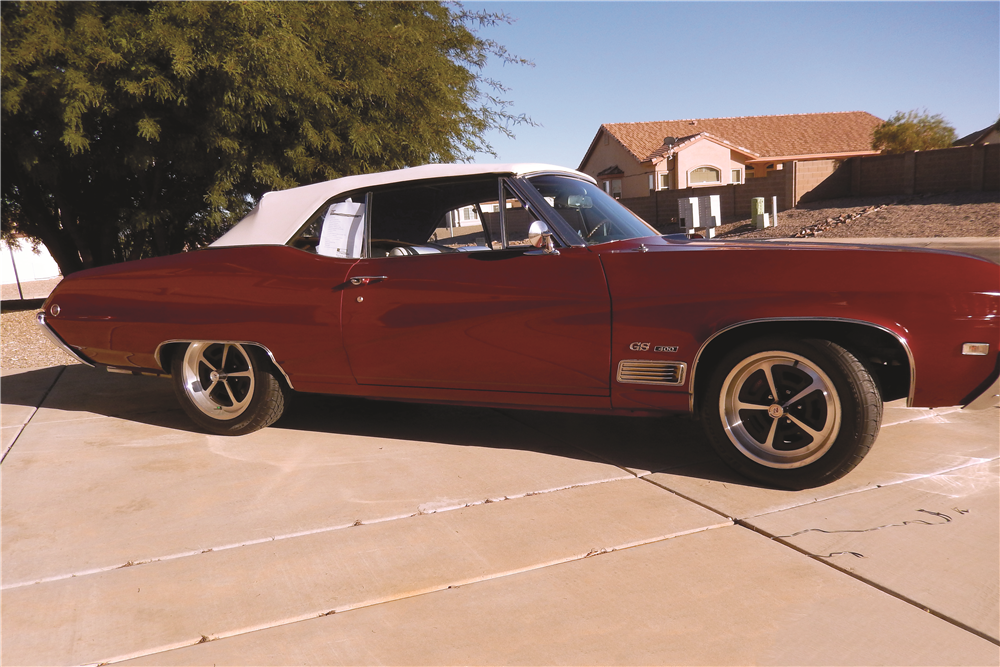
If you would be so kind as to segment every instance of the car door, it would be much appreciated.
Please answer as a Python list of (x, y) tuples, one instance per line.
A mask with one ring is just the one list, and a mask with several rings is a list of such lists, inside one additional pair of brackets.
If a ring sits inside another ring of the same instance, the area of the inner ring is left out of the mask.
[[(586, 247), (567, 247), (553, 253), (517, 242), (528, 225), (512, 223), (532, 217), (527, 207), (493, 186), (492, 206), (499, 209), (506, 203), (505, 224), (498, 228), (486, 222), (489, 215), (477, 201), (478, 226), (452, 227), (450, 215), (471, 208), (456, 188), (443, 188), (438, 184), (420, 184), (409, 189), (372, 193), (371, 252), (352, 267), (343, 288), (342, 324), (344, 344), (356, 381), (368, 385), (602, 396), (609, 395), (610, 333), (610, 302), (600, 258)], [(431, 239), (423, 245), (413, 241), (433, 228)], [(405, 239), (407, 224), (423, 230)], [(415, 192), (415, 187), (434, 188), (433, 192)], [(453, 241), (469, 238), (468, 246)]]

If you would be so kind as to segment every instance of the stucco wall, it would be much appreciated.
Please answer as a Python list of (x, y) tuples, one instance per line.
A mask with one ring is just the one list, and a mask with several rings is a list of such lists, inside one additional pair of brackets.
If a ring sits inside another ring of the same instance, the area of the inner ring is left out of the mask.
[[(580, 170), (600, 180), (618, 178), (622, 180), (622, 199), (648, 196), (650, 192), (649, 176), (653, 176), (653, 189), (660, 189), (660, 174), (670, 172), (670, 189), (683, 189), (689, 187), (712, 187), (712, 185), (689, 185), (689, 173), (701, 166), (709, 166), (720, 170), (720, 185), (732, 183), (732, 169), (738, 169), (745, 170), (741, 155), (730, 148), (707, 139), (700, 140), (678, 152), (673, 159), (661, 161), (654, 166), (652, 162), (641, 163), (614, 138), (602, 133), (586, 163)], [(620, 176), (599, 177), (598, 173), (616, 164), (624, 173)]]
[(721, 185), (726, 185), (732, 183), (731, 170), (744, 167), (740, 162), (734, 159), (733, 152), (730, 148), (708, 140), (702, 140), (684, 149), (677, 154), (676, 187), (682, 189), (689, 187), (709, 187), (690, 183), (689, 176), (691, 171), (702, 166), (708, 166), (721, 170)]
[(626, 150), (617, 140), (602, 133), (590, 157), (580, 170), (601, 181), (606, 179), (598, 176), (598, 173), (616, 164), (624, 173), (620, 176), (606, 177), (622, 180), (622, 198), (630, 197), (647, 196), (649, 191), (648, 184), (648, 175), (644, 173), (642, 166), (631, 153)]

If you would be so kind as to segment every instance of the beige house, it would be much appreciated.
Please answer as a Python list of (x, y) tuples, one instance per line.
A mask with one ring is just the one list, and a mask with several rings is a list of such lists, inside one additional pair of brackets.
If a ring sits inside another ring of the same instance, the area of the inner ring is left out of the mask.
[(1000, 119), (995, 124), (961, 138), (951, 144), (956, 147), (965, 146), (979, 146), (1000, 143)]
[(608, 192), (621, 199), (647, 196), (655, 191), (739, 184), (751, 178), (764, 178), (772, 171), (785, 168), (785, 163), (837, 159), (879, 154), (871, 148), (873, 130), (882, 120), (866, 112), (828, 113), (603, 124), (597, 133), (578, 169), (596, 178)]

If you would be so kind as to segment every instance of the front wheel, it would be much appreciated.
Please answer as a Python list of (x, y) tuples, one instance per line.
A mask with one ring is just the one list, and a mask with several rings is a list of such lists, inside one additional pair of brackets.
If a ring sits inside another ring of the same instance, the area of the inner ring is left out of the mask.
[(862, 363), (841, 346), (823, 340), (760, 339), (743, 344), (726, 355), (715, 371), (701, 409), (701, 417), (711, 445), (727, 464), (749, 478), (782, 488), (801, 489), (823, 485), (844, 476), (858, 464), (870, 449), (878, 433), (882, 414), (882, 402), (875, 382)]
[(175, 354), (171, 366), (175, 392), (184, 411), (199, 426), (212, 433), (222, 435), (241, 435), (264, 428), (280, 418), (287, 401), (287, 392), (273, 370), (254, 347), (235, 343), (207, 342), (190, 343), (184, 352)]

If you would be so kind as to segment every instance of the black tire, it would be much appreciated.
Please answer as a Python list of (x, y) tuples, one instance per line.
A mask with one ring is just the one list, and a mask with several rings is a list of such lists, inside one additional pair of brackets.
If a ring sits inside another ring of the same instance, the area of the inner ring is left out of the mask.
[(727, 354), (714, 371), (699, 412), (711, 446), (728, 465), (746, 477), (773, 486), (796, 490), (824, 485), (844, 476), (861, 462), (877, 438), (882, 416), (882, 401), (876, 383), (864, 365), (843, 348), (829, 341), (767, 338), (746, 342)]
[(289, 397), (287, 389), (256, 347), (234, 343), (208, 342), (190, 343), (185, 350), (174, 353), (171, 369), (175, 392), (184, 411), (196, 424), (205, 430), (217, 435), (243, 435), (266, 427), (275, 422), (283, 412)]

